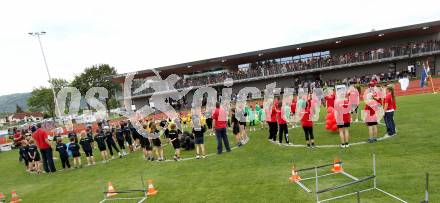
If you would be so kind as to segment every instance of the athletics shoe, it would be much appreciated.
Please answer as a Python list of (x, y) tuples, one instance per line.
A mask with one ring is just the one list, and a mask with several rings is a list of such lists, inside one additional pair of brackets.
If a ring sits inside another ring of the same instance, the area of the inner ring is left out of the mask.
[(196, 159), (200, 159), (200, 156), (198, 155), (196, 155)]
[(345, 148), (345, 144), (340, 144), (340, 148)]

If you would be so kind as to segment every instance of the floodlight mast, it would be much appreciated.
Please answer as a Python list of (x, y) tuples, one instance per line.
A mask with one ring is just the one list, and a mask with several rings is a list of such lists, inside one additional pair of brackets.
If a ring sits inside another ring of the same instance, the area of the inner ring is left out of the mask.
[(37, 37), (41, 51), (43, 58), (45, 66), (48, 76), (50, 82), (53, 95), (54, 98), (55, 108), (57, 112), (61, 119), (61, 113), (56, 95), (54, 84), (51, 83), (52, 82), (52, 78), (50, 74), (49, 68), (47, 62), (44, 50), (42, 44), (40, 36), (43, 35), (47, 34), (46, 33), (45, 31), (42, 31), (38, 32), (29, 32), (28, 34), (31, 36)]

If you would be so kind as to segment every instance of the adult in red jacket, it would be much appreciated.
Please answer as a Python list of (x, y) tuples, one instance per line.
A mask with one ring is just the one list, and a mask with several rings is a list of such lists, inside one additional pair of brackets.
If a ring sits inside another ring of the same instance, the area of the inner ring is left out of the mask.
[(216, 108), (213, 113), (212, 116), (216, 136), (217, 140), (217, 154), (221, 154), (223, 150), (222, 142), (222, 140), (224, 144), (227, 152), (230, 152), (231, 150), (229, 143), (229, 141), (227, 135), (227, 129), (226, 131), (227, 125), (227, 114), (224, 109), (220, 107), (220, 102), (216, 102)]
[(40, 150), (43, 162), (43, 166), (46, 173), (52, 172), (56, 172), (56, 170), (53, 159), (53, 151), (49, 141), (47, 133), (42, 129), (41, 128), (41, 123), (38, 123), (36, 127), (37, 128), (33, 127), (32, 132), (33, 130), (33, 134), (32, 136), (36, 143), (39, 150)]
[(396, 109), (396, 101), (394, 93), (394, 89), (392, 86), (388, 86), (387, 88), (387, 92), (386, 96), (384, 100), (384, 106), (385, 112), (384, 119), (386, 126), (387, 130), (387, 134), (386, 135), (390, 136), (394, 136), (396, 133), (395, 125), (393, 117), (394, 117), (394, 112)]

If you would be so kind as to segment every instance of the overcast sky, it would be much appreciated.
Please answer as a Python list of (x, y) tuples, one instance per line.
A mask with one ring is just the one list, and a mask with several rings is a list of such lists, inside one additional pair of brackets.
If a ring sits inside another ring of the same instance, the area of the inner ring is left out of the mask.
[(33, 31), (44, 31), (48, 33), (42, 39), (52, 77), (71, 79), (86, 67), (95, 64), (107, 63), (117, 68), (118, 72), (122, 73), (214, 57), (251, 51), (369, 31), (431, 21), (440, 20), (440, 0), (398, 1), (371, 0), (365, 1), (330, 1), (326, 0), (298, 1), (242, 1), (232, 0), (210, 1), (181, 1), (97, 1), (93, 0), (57, 1), (40, 0), (36, 1), (6, 1), (0, 1), (0, 68), (2, 72), (0, 80), (0, 95), (30, 91), (35, 87), (47, 85), (47, 75), (37, 40), (26, 33)]

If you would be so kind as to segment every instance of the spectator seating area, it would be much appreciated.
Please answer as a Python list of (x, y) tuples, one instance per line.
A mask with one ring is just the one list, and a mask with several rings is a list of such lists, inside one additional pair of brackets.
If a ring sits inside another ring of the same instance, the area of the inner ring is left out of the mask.
[[(196, 76), (189, 79), (185, 79), (179, 80), (176, 84), (176, 89), (193, 86), (201, 86), (209, 84), (214, 84), (221, 83), (227, 78), (232, 78), (236, 82), (241, 80), (253, 78), (258, 79), (258, 77), (273, 76), (305, 70), (318, 69), (327, 67), (371, 61), (403, 56), (409, 56), (437, 51), (440, 51), (440, 41), (424, 41), (422, 42), (414, 42), (388, 47), (381, 47), (364, 51), (358, 51), (341, 54), (328, 54), (323, 56), (279, 62), (269, 61), (258, 63), (255, 67), (254, 63), (251, 67), (238, 69), (238, 71), (226, 71), (219, 73), (208, 74), (204, 76)], [(326, 85), (359, 83), (362, 84), (367, 83), (372, 76), (358, 76), (351, 78), (346, 78), (341, 80), (327, 81)], [(398, 78), (402, 73), (388, 72), (390, 73), (377, 73), (381, 80), (392, 80)], [(133, 89), (135, 89), (144, 83), (145, 79), (135, 79)], [(138, 95), (153, 93), (153, 89), (149, 88), (137, 94)], [(299, 86), (301, 83), (297, 81)]]

